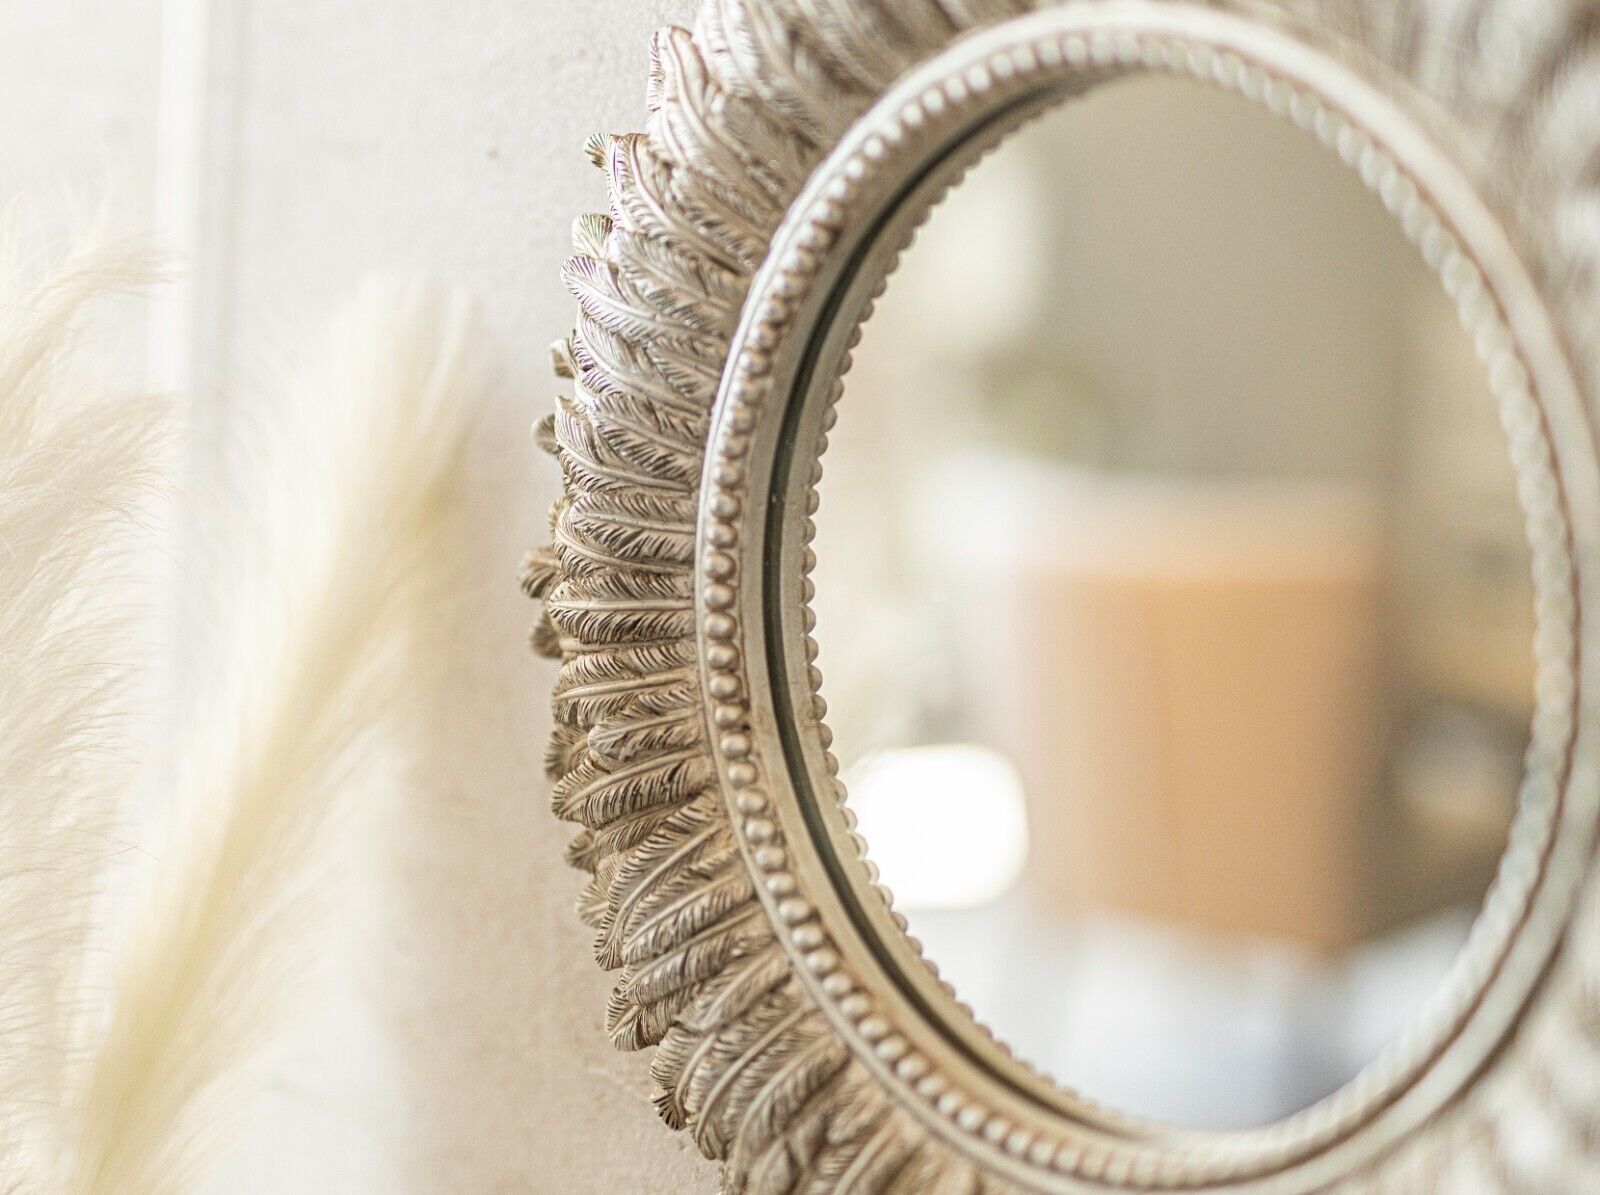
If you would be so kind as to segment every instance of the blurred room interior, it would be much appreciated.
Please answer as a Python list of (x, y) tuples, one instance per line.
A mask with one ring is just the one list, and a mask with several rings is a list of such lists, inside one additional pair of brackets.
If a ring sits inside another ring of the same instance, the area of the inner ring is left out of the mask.
[(1345, 1082), (1403, 1028), (1454, 959), (1490, 883), (1515, 804), (1533, 696), (1531, 581), (1512, 469), (1480, 366), (1435, 278), (1358, 179), (1303, 134), (1238, 98), (1170, 79), (1124, 82), (1048, 115), (1000, 147), (933, 211), (869, 321), (838, 408), (819, 489), (815, 613), (829, 723), (870, 855), (925, 950), (979, 1019), (1039, 1070), (1120, 1110), (1195, 1128), (1251, 1127), (1297, 1111)]

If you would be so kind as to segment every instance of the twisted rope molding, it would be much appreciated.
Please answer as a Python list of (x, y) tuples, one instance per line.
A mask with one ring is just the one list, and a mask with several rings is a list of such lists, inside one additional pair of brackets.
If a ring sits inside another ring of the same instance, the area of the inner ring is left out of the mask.
[[(950, 1085), (943, 1055), (915, 1049), (843, 959), (806, 875), (796, 873), (750, 714), (742, 582), (745, 454), (762, 429), (758, 398), (761, 356), (781, 338), (788, 311), (737, 334), (741, 366), (721, 383), (751, 284), (779, 228), (820, 160), (891, 83), (962, 34), (1030, 8), (1004, 0), (870, 4), (846, 0), (707, 0), (693, 33), (666, 29), (652, 44), (648, 134), (591, 140), (590, 154), (611, 176), (612, 213), (580, 218), (566, 278), (581, 304), (577, 331), (556, 349), (558, 372), (577, 383), (540, 431), (565, 473), (566, 492), (552, 512), (552, 547), (531, 554), (525, 584), (546, 605), (534, 645), (561, 660), (549, 762), (557, 814), (582, 825), (568, 856), (591, 874), (579, 910), (595, 928), (598, 961), (623, 972), (606, 1012), (612, 1039), (623, 1048), (660, 1045), (652, 1069), (662, 1116), (722, 1163), (728, 1191), (984, 1191), (1260, 1184), (1265, 1189), (1308, 1189), (1282, 1166), (1357, 1126), (1402, 1066), (1341, 1093), (1342, 1105), (1282, 1127), (1249, 1156), (1211, 1140), (1151, 1146), (1134, 1125), (1100, 1113), (1100, 1132), (1002, 1113)], [(1456, 149), (1493, 201), (1520, 210), (1523, 254), (1565, 334), (1587, 394), (1594, 394), (1600, 220), (1593, 179), (1600, 24), (1592, 4), (1360, 5), (1328, 2), (1295, 6), (1322, 39), (1364, 48), (1444, 110), (1467, 135)], [(1574, 947), (1553, 973), (1537, 1009), (1483, 1084), (1377, 1165), (1338, 1172), (1362, 1190), (1456, 1190), (1470, 1176), (1490, 1190), (1560, 1190), (1595, 1158), (1593, 1089), (1600, 1074), (1600, 987)], [(1359, 169), (1436, 264), (1487, 354), (1507, 349), (1478, 274), (1433, 223), (1411, 180), (1336, 112), (1229, 57), (1194, 53), (1194, 44), (1111, 38), (1036, 45), (1033, 67), (1180, 69), (1235, 88), (1307, 125)], [(1540, 584), (1543, 676), (1571, 676), (1572, 610), (1561, 611), (1563, 555), (1545, 552)], [(1501, 893), (1532, 881), (1558, 803), (1543, 801), (1501, 878)], [(1529, 777), (1553, 776), (1566, 736), (1557, 699), (1540, 725)], [(782, 304), (828, 246), (795, 244), (767, 299)], [(1525, 406), (1509, 427), (1525, 480), (1545, 441)], [(1565, 540), (1553, 489), (1534, 478), (1531, 513), (1544, 501), (1545, 544)], [(923, 108), (924, 127), (973, 97), (968, 75)], [(1503, 900), (1474, 936), (1494, 943), (1516, 928), (1518, 903)], [(1286, 29), (1283, 11), (1228, 3), (1208, 6)], [(890, 157), (883, 136), (863, 140), (849, 174)], [(1074, 8), (1112, 13), (1185, 6), (1100, 3)], [(1572, 946), (1597, 938), (1592, 910), (1583, 916)], [(1008, 84), (1001, 59), (974, 90)], [(1498, 395), (1520, 394), (1516, 370), (1501, 371)], [(1539, 1137), (1562, 1147), (1519, 1151), (1514, 1143)], [(1542, 201), (1516, 204), (1518, 185)]]

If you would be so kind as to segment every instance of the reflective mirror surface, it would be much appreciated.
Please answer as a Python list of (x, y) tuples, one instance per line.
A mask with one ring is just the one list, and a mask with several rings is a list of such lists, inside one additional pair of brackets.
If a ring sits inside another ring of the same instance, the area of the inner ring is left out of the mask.
[(1038, 1070), (1104, 1104), (1169, 1124), (1222, 1129), (1270, 1123), (1337, 1089), (1403, 1028), (1449, 966), (1489, 886), (1515, 804), (1533, 694), (1531, 582), (1513, 476), (1482, 372), (1436, 281), (1360, 181), (1303, 134), (1240, 99), (1183, 82), (1146, 78), (1109, 86), (1023, 130), (982, 163), (932, 214), (867, 325), (823, 461), (813, 607), (834, 745), (872, 859), (926, 951), (977, 1017)]

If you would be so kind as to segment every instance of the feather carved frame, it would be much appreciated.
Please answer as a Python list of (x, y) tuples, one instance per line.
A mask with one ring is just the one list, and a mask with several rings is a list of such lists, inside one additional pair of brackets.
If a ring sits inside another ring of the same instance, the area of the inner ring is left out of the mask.
[[(1083, 0), (1042, 6), (1018, 0), (704, 0), (694, 30), (666, 29), (652, 43), (647, 133), (592, 139), (588, 151), (610, 178), (611, 212), (579, 218), (566, 278), (580, 305), (577, 329), (556, 347), (557, 372), (575, 383), (539, 432), (564, 471), (549, 547), (530, 554), (524, 585), (545, 606), (534, 647), (560, 660), (549, 761), (557, 815), (581, 825), (568, 857), (590, 875), (580, 906), (603, 966), (622, 970), (606, 1019), (618, 1047), (655, 1047), (656, 1107), (722, 1167), (728, 1192), (1491, 1191), (1600, 1190), (1600, 906), (1589, 888), (1600, 815), (1595, 633), (1582, 601), (1600, 579), (1600, 483), (1592, 414), (1600, 397), (1600, 7), (1588, 0), (1308, 1)], [(872, 870), (834, 773), (807, 606), (815, 483), (852, 341), (919, 220), (980, 154), (1039, 111), (1137, 70), (1176, 73), (1236, 92), (1299, 125), (1356, 170), (1438, 274), (1485, 362), (1517, 472), (1535, 564), (1539, 695), (1519, 816), (1493, 892), (1454, 971), (1412, 1029), (1343, 1090), (1284, 1122), (1248, 1133), (1182, 1134), (1113, 1114), (1035, 1074), (972, 1019), (909, 937)]]

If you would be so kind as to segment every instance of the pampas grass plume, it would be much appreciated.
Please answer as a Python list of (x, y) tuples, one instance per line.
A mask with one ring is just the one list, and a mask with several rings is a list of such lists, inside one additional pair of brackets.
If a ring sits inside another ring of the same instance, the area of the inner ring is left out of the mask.
[(159, 796), (174, 812), (171, 840), (154, 850), (153, 882), (126, 929), (93, 1053), (75, 1085), (74, 1128), (65, 1157), (69, 1191), (116, 1195), (189, 1189), (229, 1138), (244, 1101), (243, 1075), (305, 977), (341, 815), (355, 804), (380, 798), (393, 778), (378, 745), (396, 741), (413, 661), (425, 650), (450, 578), (448, 518), (470, 403), (483, 383), (474, 320), (465, 302), (424, 287), (373, 283), (335, 321), (323, 361), (297, 378), (254, 425), (244, 474), (231, 478), (213, 537), (219, 551), (209, 568), (214, 648), (195, 670), (172, 746), (171, 792)]
[(138, 288), (154, 276), (155, 258), (143, 244), (110, 238), (99, 220), (72, 238), (75, 248), (31, 253), (22, 247), (50, 239), (24, 234), (20, 207), (0, 230), (0, 1191), (48, 1191), (49, 1155), (63, 1130), (60, 1094), (77, 1054), (82, 972), (92, 911), (110, 853), (115, 797), (127, 778), (128, 541), (152, 474), (165, 424), (163, 403), (114, 393), (83, 364), (82, 329), (89, 307), (110, 295)]

